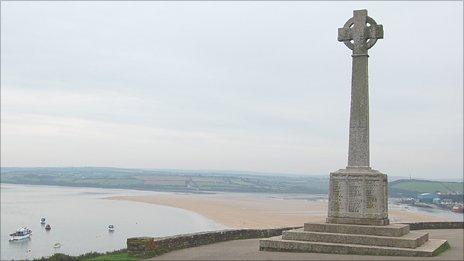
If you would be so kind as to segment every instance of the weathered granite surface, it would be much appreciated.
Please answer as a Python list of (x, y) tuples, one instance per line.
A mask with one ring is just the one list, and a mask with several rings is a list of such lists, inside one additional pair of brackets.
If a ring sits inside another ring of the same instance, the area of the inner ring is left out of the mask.
[(348, 166), (330, 174), (329, 203), (327, 222), (331, 223), (375, 225), (388, 225), (388, 187), (386, 175), (370, 168), (369, 141), (369, 109), (368, 74), (368, 49), (374, 46), (377, 40), (383, 38), (383, 26), (377, 24), (375, 20), (367, 15), (367, 10), (355, 10), (352, 17), (345, 23), (343, 27), (338, 29), (338, 40), (344, 43), (352, 52), (352, 73), (350, 119), (348, 161)]
[[(408, 224), (393, 224), (381, 226), (341, 224), (323, 223), (305, 223), (304, 229), (298, 229), (286, 231), (280, 236), (260, 240), (260, 250), (269, 251), (308, 252), (328, 253), (351, 254), (374, 255), (409, 256), (434, 256), (449, 248), (449, 244), (446, 240), (430, 239), (428, 233), (410, 232)], [(452, 226), (453, 227), (458, 225), (445, 221), (442, 227)], [(436, 227), (441, 226), (436, 223)]]
[(313, 242), (289, 240), (285, 240), (280, 236), (260, 240), (260, 250), (265, 251), (305, 252), (325, 253), (336, 254), (345, 254), (368, 255), (399, 256), (414, 256), (429, 257), (437, 255), (449, 248), (449, 243), (445, 240), (437, 240), (439, 239), (430, 240), (421, 246), (413, 249), (409, 248), (405, 248), (381, 246), (362, 245), (358, 244), (340, 243)]
[(349, 168), (339, 170), (330, 174), (329, 197), (329, 205), (327, 222), (332, 223), (356, 224), (365, 225), (389, 225), (388, 214), (388, 186), (387, 175), (381, 173), (375, 170), (368, 168)]
[(352, 17), (345, 23), (343, 27), (338, 29), (338, 41), (342, 41), (352, 52), (352, 73), (351, 96), (350, 118), (349, 141), (348, 166), (353, 167), (370, 167), (369, 148), (369, 106), (368, 83), (368, 49), (372, 48), (378, 39), (383, 39), (383, 26), (376, 23), (375, 20), (367, 15), (367, 10), (355, 10)]
[(294, 230), (284, 231), (282, 235), (282, 240), (308, 241), (313, 242), (342, 243), (343, 243), (378, 246), (397, 247), (402, 248), (415, 248), (424, 244), (429, 238), (429, 234), (421, 232), (411, 232), (400, 237), (380, 236), (376, 235), (354, 234), (331, 233), (321, 232), (306, 231), (302, 229), (296, 229)]
[(321, 232), (327, 233), (348, 234), (372, 235), (392, 237), (400, 237), (410, 233), (409, 224), (394, 224), (377, 226), (369, 225), (360, 225), (344, 224), (322, 223), (304, 223), (304, 231)]

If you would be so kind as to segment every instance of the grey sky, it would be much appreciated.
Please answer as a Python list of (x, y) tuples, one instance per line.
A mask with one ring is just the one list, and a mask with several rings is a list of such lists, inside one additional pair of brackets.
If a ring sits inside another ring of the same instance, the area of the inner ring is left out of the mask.
[(1, 2), (1, 83), (2, 91), (1, 166), (101, 166), (194, 169), (223, 169), (321, 174), (345, 167), (347, 162), (351, 64), (350, 50), (337, 40), (337, 31), (352, 14), (353, 9), (368, 9), (369, 15), (384, 26), (385, 36), (370, 51), (371, 166), (390, 175), (436, 178), (457, 178), (463, 175), (463, 2), (172, 2), (32, 2)]

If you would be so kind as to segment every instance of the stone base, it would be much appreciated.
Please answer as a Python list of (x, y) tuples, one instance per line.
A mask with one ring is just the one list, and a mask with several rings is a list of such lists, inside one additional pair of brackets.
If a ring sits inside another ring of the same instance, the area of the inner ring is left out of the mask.
[(400, 237), (405, 235), (410, 232), (409, 225), (405, 224), (392, 224), (384, 226), (378, 226), (356, 225), (339, 224), (317, 223), (304, 223), (304, 231), (319, 232), (327, 233), (346, 234), (352, 234), (371, 235), (393, 237)]
[(340, 254), (374, 255), (397, 256), (434, 256), (449, 248), (449, 243), (445, 240), (429, 239), (428, 233), (420, 232), (409, 232), (409, 225), (401, 224), (395, 224), (380, 226), (352, 225), (340, 224), (316, 223), (305, 223), (304, 228), (286, 231), (280, 236), (260, 240), (260, 250), (265, 251), (308, 252)]
[(387, 175), (381, 173), (368, 167), (360, 168), (348, 167), (345, 169), (341, 169), (330, 174), (329, 201), (329, 205), (327, 222), (331, 223), (346, 224), (373, 225), (389, 225), (388, 214), (388, 196), (387, 192), (388, 188)]
[(429, 233), (414, 231), (399, 237), (395, 237), (371, 235), (348, 234), (305, 231), (302, 229), (294, 229), (296, 230), (284, 231), (282, 235), (282, 240), (308, 241), (313, 242), (342, 243), (376, 246), (382, 246), (404, 248), (415, 248), (424, 244), (429, 238)]
[(366, 225), (370, 225), (379, 226), (389, 225), (389, 220), (388, 218), (382, 219), (378, 219), (358, 218), (345, 218), (329, 217), (325, 219), (327, 223), (346, 224)]
[(338, 254), (368, 255), (397, 256), (405, 256), (428, 257), (435, 256), (451, 247), (446, 240), (429, 240), (423, 245), (415, 249), (378, 246), (372, 246), (352, 244), (331, 243), (283, 240), (281, 236), (260, 240), (260, 251), (300, 252)]

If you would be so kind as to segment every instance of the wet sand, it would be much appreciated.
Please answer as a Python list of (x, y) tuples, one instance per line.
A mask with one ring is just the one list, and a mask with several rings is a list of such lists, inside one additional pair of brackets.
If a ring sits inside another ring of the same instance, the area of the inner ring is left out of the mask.
[[(195, 212), (216, 222), (231, 228), (268, 228), (290, 226), (301, 226), (306, 222), (321, 222), (325, 220), (327, 213), (327, 200), (284, 199), (276, 197), (267, 197), (260, 195), (233, 193), (223, 194), (173, 194), (146, 196), (118, 196), (106, 198), (112, 200), (120, 200), (142, 202), (152, 204), (169, 206), (183, 209)], [(446, 218), (414, 212), (403, 209), (394, 209), (389, 211), (389, 217), (391, 222), (404, 222), (447, 221)]]

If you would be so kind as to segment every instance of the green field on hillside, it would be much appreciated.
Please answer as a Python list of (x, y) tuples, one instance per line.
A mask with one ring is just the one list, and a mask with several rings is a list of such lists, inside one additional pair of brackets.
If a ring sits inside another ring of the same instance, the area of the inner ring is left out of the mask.
[(447, 182), (433, 181), (411, 180), (400, 180), (391, 183), (390, 186), (391, 188), (419, 193), (433, 193), (437, 192), (446, 193), (463, 193), (463, 182)]
[(149, 170), (87, 167), (89, 168), (2, 168), (0, 177), (2, 182), (17, 184), (50, 185), (81, 187), (116, 188), (161, 191), (188, 192), (208, 192), (212, 191), (237, 192), (282, 193), (326, 194), (328, 190), (328, 176), (303, 176), (289, 175), (285, 176), (269, 175), (238, 174), (234, 173), (207, 171)]
[[(267, 175), (263, 174), (257, 175), (253, 173), (217, 171), (156, 170), (109, 168), (81, 167), (71, 167), (69, 168), (1, 168), (0, 181), (4, 183), (42, 185), (49, 185), (83, 187), (111, 188), (183, 192), (210, 192), (214, 191), (231, 192), (281, 193), (328, 194), (329, 180), (329, 175), (314, 176), (280, 175)], [(463, 182), (447, 182), (407, 179), (401, 179), (389, 182), (389, 197), (414, 197), (424, 192), (434, 193), (438, 191), (444, 193), (463, 193)]]

